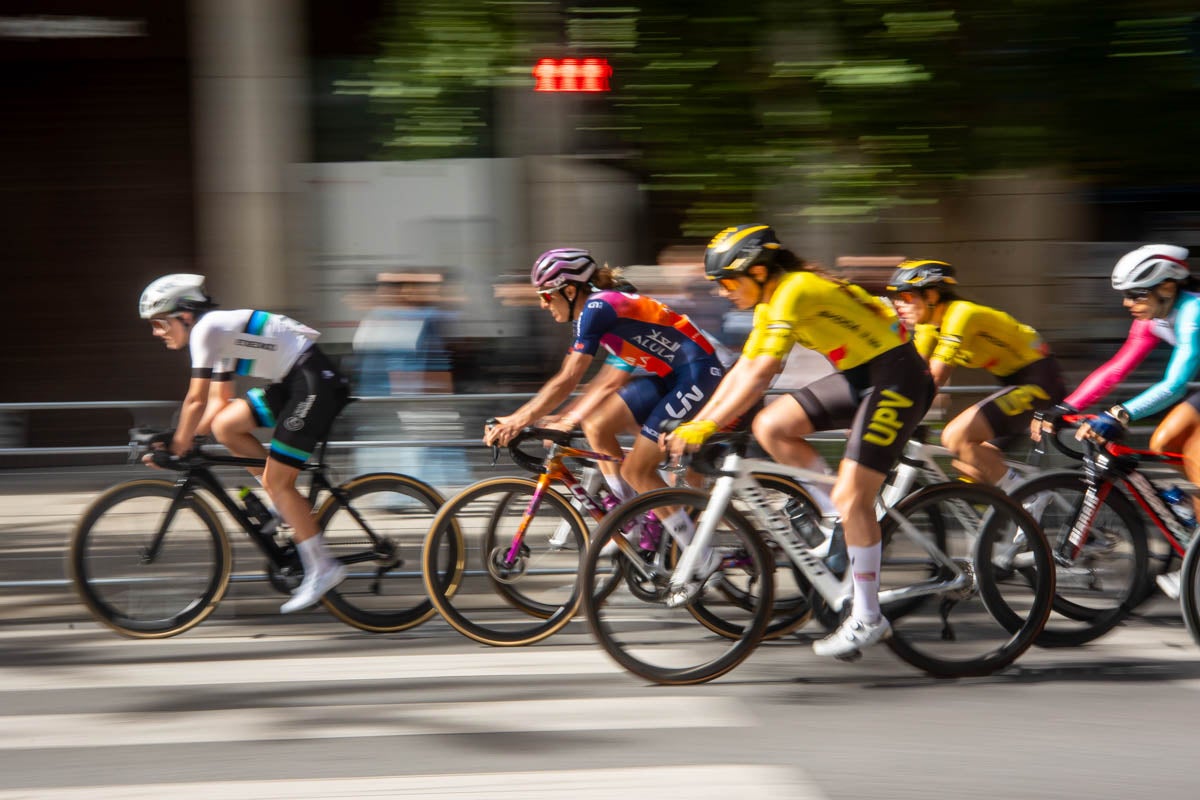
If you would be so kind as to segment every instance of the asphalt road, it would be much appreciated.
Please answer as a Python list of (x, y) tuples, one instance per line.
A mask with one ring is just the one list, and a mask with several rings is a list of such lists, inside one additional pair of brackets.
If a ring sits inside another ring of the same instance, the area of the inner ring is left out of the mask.
[(62, 553), (69, 530), (95, 491), (85, 480), (60, 481), (72, 491), (48, 491), (46, 477), (3, 482), (0, 499), (0, 799), (215, 797), (472, 797), (891, 798), (1196, 798), (1200, 786), (1190, 759), (1200, 709), (1200, 655), (1171, 604), (1161, 599), (1105, 639), (1080, 649), (1028, 652), (1012, 669), (985, 679), (937, 681), (914, 671), (880, 647), (855, 665), (817, 659), (806, 646), (812, 632), (765, 645), (737, 670), (711, 685), (673, 688), (645, 685), (608, 660), (579, 619), (541, 645), (497, 650), (465, 640), (437, 618), (405, 634), (373, 635), (349, 629), (318, 608), (289, 618), (275, 613), (281, 597), (259, 582), (236, 584), (214, 617), (181, 637), (151, 641), (124, 640), (90, 620), (63, 580)]

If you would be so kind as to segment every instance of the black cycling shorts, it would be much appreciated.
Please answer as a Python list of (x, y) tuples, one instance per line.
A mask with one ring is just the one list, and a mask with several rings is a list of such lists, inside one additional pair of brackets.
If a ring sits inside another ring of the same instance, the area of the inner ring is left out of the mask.
[(1067, 393), (1065, 384), (1058, 361), (1052, 355), (1032, 363), (1012, 374), (1001, 379), (1005, 386), (972, 406), (981, 413), (992, 428), (994, 438), (990, 442), (1003, 449), (1014, 438), (1028, 436), (1029, 427), (1035, 412), (1053, 407), (1064, 399)]
[(282, 381), (248, 391), (247, 399), (258, 426), (275, 428), (269, 448), (269, 458), (296, 468), (302, 467), (320, 442), (326, 438), (336, 417), (349, 401), (349, 381), (336, 370), (327, 356), (314, 345), (304, 352)]
[(857, 367), (821, 378), (793, 394), (817, 431), (850, 428), (844, 457), (881, 473), (889, 472), (902, 454), (904, 446), (929, 409), (936, 391), (928, 366), (910, 342), (892, 349)]

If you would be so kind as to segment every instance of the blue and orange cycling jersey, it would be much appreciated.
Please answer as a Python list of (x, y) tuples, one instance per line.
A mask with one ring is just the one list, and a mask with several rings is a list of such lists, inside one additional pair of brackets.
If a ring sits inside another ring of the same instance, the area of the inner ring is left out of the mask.
[(653, 374), (665, 377), (681, 366), (703, 359), (715, 359), (714, 348), (697, 327), (684, 315), (679, 314), (657, 300), (637, 294), (606, 290), (590, 295), (576, 323), (576, 338), (570, 352), (594, 356), (602, 346), (628, 367), (643, 369)]

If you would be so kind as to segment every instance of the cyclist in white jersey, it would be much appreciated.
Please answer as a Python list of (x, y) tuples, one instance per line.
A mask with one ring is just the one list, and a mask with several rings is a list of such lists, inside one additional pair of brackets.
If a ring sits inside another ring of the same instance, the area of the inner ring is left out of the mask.
[[(349, 400), (348, 382), (314, 343), (320, 333), (286, 316), (251, 309), (218, 311), (205, 289), (203, 275), (173, 274), (157, 279), (144, 290), (139, 303), (140, 316), (150, 321), (155, 335), (171, 350), (190, 348), (192, 375), (169, 450), (179, 456), (191, 449), (195, 435), (211, 434), (238, 457), (267, 459), (265, 469), (253, 469), (283, 520), (292, 526), (294, 539), (304, 567), (304, 580), (280, 610), (285, 614), (311, 606), (346, 577), (344, 567), (331, 556), (320, 538), (308, 502), (295, 487), (297, 476), (318, 442), (325, 438), (336, 416)], [(234, 398), (234, 374), (270, 380), (268, 387), (250, 389), (245, 399)], [(255, 427), (275, 428), (268, 451), (252, 433)]]

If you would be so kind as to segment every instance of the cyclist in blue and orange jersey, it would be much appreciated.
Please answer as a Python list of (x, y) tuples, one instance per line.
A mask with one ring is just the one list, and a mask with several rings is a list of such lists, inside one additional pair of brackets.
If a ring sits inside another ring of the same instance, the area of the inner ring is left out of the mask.
[(901, 318), (916, 332), (917, 349), (928, 360), (935, 385), (942, 388), (958, 366), (989, 371), (1003, 387), (956, 416), (944, 428), (941, 441), (954, 456), (954, 466), (967, 478), (1009, 488), (1022, 477), (1005, 464), (1002, 447), (1018, 434), (1023, 436), (1035, 413), (1058, 404), (1067, 393), (1059, 365), (1036, 330), (1004, 312), (957, 297), (958, 283), (952, 265), (936, 260), (909, 260), (899, 264), (886, 287)]
[[(1059, 414), (1074, 414), (1095, 402), (1122, 380), (1162, 340), (1174, 346), (1163, 379), (1135, 396), (1112, 407), (1080, 427), (1076, 436), (1100, 441), (1120, 439), (1131, 422), (1171, 409), (1153, 432), (1149, 444), (1151, 450), (1184, 454), (1184, 472), (1191, 483), (1200, 484), (1200, 392), (1187, 395), (1187, 385), (1200, 369), (1200, 293), (1187, 264), (1188, 250), (1175, 245), (1157, 244), (1143, 246), (1121, 257), (1111, 275), (1112, 287), (1124, 295), (1123, 303), (1134, 318), (1127, 341), (1115, 357), (1092, 373), (1055, 411)], [(1158, 575), (1158, 586), (1173, 599), (1179, 599), (1180, 572)], [(1192, 500), (1200, 513), (1200, 501)], [(1035, 439), (1041, 433), (1033, 428)]]
[[(617, 434), (641, 432), (622, 463), (600, 463), (613, 494), (621, 501), (664, 484), (657, 471), (661, 453), (657, 445), (659, 424), (668, 419), (687, 420), (707, 399), (725, 374), (714, 345), (689, 319), (652, 298), (635, 293), (612, 267), (598, 266), (588, 251), (563, 247), (539, 255), (531, 271), (531, 283), (555, 321), (573, 323), (576, 337), (558, 372), (543, 386), (536, 396), (486, 431), (484, 441), (489, 444), (507, 444), (519, 431), (559, 407), (577, 387), (600, 350), (609, 353), (603, 365), (583, 393), (546, 426), (569, 431), (580, 425), (593, 449), (621, 458)], [(680, 512), (681, 519), (663, 520), (668, 530), (686, 544), (691, 534), (691, 522)]]
[(806, 264), (781, 245), (771, 227), (754, 223), (725, 229), (712, 240), (705, 252), (705, 273), (739, 309), (754, 308), (754, 325), (740, 358), (695, 419), (678, 427), (665, 443), (674, 455), (695, 449), (729, 421), (747, 410), (763, 396), (796, 343), (827, 356), (837, 371), (767, 405), (754, 419), (753, 431), (760, 444), (779, 462), (804, 468), (815, 456), (805, 437), (816, 431), (849, 428), (846, 448), (831, 495), (841, 517), (854, 587), (851, 615), (833, 634), (813, 644), (817, 654), (846, 658), (890, 635), (890, 625), (881, 612), (878, 601), (882, 538), (875, 508), (877, 493), (936, 394), (927, 366), (913, 346), (908, 333), (889, 306), (863, 289)]
[[(171, 350), (190, 349), (192, 375), (169, 450), (179, 456), (192, 449), (194, 436), (211, 434), (238, 457), (266, 459), (265, 469), (253, 469), (282, 519), (292, 527), (295, 542), (304, 567), (304, 580), (280, 610), (285, 614), (311, 606), (345, 577), (345, 571), (323, 544), (308, 502), (295, 486), (299, 471), (349, 399), (348, 383), (314, 342), (320, 333), (286, 316), (253, 309), (216, 311), (200, 274), (171, 274), (155, 280), (144, 290), (139, 303), (140, 317), (150, 321), (154, 334)], [(264, 388), (252, 388), (245, 399), (234, 399), (234, 374), (268, 379), (272, 382)], [(254, 427), (274, 427), (274, 434), (268, 452), (253, 434)]]

